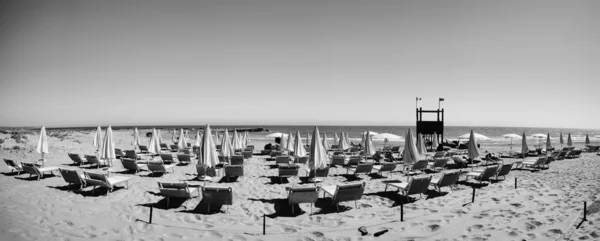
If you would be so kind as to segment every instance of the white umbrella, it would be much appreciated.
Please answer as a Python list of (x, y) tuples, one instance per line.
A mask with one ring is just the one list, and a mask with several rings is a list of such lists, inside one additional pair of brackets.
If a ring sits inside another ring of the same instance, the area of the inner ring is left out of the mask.
[(242, 149), (243, 148), (241, 144), (241, 141), (238, 134), (237, 133), (236, 129), (234, 129), (233, 138), (233, 140), (232, 145), (234, 150)]
[(228, 160), (233, 154), (234, 156), (234, 148), (231, 141), (228, 139), (230, 139), (229, 136), (227, 129), (225, 129), (224, 135), (222, 139), (221, 146), (221, 155), (227, 159)]
[[(319, 131), (317, 127), (315, 127), (311, 144), (311, 151), (309, 157), (309, 169), (317, 171), (315, 170), (323, 169), (327, 168), (329, 158), (325, 149), (322, 144), (322, 140), (321, 140), (319, 135)], [(321, 181), (315, 178), (311, 181)]]
[(394, 134), (388, 133), (381, 133), (379, 134), (373, 135), (372, 139), (386, 139), (390, 140), (395, 139), (395, 140), (402, 139), (402, 137)]
[(311, 137), (309, 133), (310, 132), (306, 132), (306, 142), (307, 144), (311, 143)]
[(150, 139), (149, 145), (148, 148), (148, 152), (154, 154), (160, 154), (160, 150), (161, 150), (160, 144), (158, 138), (157, 130), (154, 127), (152, 131), (152, 136)]
[[(402, 154), (402, 160), (405, 166), (409, 166), (416, 162), (420, 160), (420, 157), (413, 138), (412, 133), (410, 129), (408, 129), (405, 139), (405, 147)], [(408, 175), (407, 175), (407, 181), (408, 179)]]
[(198, 129), (197, 131), (194, 145), (195, 146), (199, 147), (201, 144), (201, 138), (202, 138)]
[(512, 153), (512, 143), (513, 139), (518, 139), (523, 138), (519, 135), (515, 134), (506, 134), (502, 136), (505, 138), (510, 138), (511, 141), (510, 146), (510, 152), (508, 153)]
[(307, 154), (303, 144), (302, 141), (299, 131), (298, 130), (295, 137), (294, 146), (294, 157), (298, 158), (306, 156)]
[(294, 139), (291, 132), (290, 132), (287, 139), (287, 144), (285, 149), (290, 152), (294, 150)]
[(177, 134), (177, 130), (175, 130), (177, 129), (173, 130), (172, 140), (174, 144), (175, 143), (177, 142), (176, 136)]
[(339, 143), (339, 138), (337, 134), (338, 133), (334, 133), (334, 143)]
[(549, 151), (552, 148), (551, 143), (550, 137), (550, 133), (548, 133), (546, 143), (546, 154), (550, 154)]
[(369, 157), (373, 156), (375, 153), (376, 152), (371, 139), (370, 136), (371, 136), (369, 132), (367, 132), (365, 140), (364, 151), (364, 156)]
[(181, 129), (179, 135), (180, 133), (178, 145), (179, 150), (182, 150), (188, 147), (187, 146), (185, 135), (183, 129)]
[(111, 127), (110, 124), (106, 130), (102, 144), (100, 151), (100, 157), (98, 158), (106, 160), (109, 164), (113, 162), (111, 161), (116, 158), (115, 150), (115, 146)]
[(93, 146), (96, 147), (97, 152), (100, 148), (100, 146), (102, 143), (103, 138), (102, 137), (102, 133), (101, 126), (98, 126), (95, 135), (94, 133)]
[[(203, 164), (205, 168), (205, 174), (206, 172), (206, 168), (215, 167), (219, 162), (218, 156), (213, 138), (212, 138), (210, 126), (207, 123), (200, 147), (198, 158), (199, 164)], [(206, 179), (203, 180), (206, 181)]]
[(326, 133), (323, 133), (323, 138), (322, 142), (323, 146), (326, 151), (330, 149), (330, 146), (328, 142)]
[(471, 133), (467, 133), (462, 135), (457, 138), (462, 139), (469, 139), (471, 138), (471, 134), (473, 134), (474, 139), (482, 141), (489, 140), (490, 138), (481, 134), (475, 133), (471, 131)]
[(284, 148), (284, 143), (286, 143), (285, 141), (285, 137), (283, 133), (282, 134), (280, 137), (280, 141), (279, 145), (280, 143), (280, 148), (283, 149), (284, 149), (283, 146)]
[(136, 126), (134, 129), (134, 138), (133, 142), (134, 148), (140, 145), (139, 131), (138, 130)]
[(41, 154), (41, 156), (42, 166), (43, 166), (45, 161), (44, 156), (45, 154), (49, 153), (48, 147), (48, 143), (46, 131), (45, 126), (42, 126), (40, 131), (40, 135), (37, 146), (36, 151), (37, 152)]
[(419, 155), (423, 155), (427, 153), (426, 146), (425, 146), (423, 138), (421, 133), (418, 133), (417, 135), (417, 139), (416, 144), (417, 150), (419, 154)]
[(586, 134), (586, 138), (585, 143), (587, 145), (591, 144), (588, 134)]
[(561, 149), (562, 147), (562, 146), (564, 143), (562, 132), (560, 132), (560, 140), (559, 141), (561, 145)]
[(568, 146), (570, 147), (573, 146), (572, 139), (571, 138), (571, 134), (569, 133), (568, 132), (567, 145)]
[(438, 141), (438, 136), (436, 132), (434, 132), (433, 139), (432, 147), (434, 151), (437, 150), (438, 146), (439, 146)]
[(522, 149), (521, 153), (523, 156), (523, 160), (529, 151), (526, 139), (525, 133), (523, 131), (522, 138)]
[(249, 140), (249, 136), (247, 130), (245, 133), (244, 131), (243, 141), (243, 145), (244, 147), (248, 146), (249, 141), (250, 142)]
[(476, 140), (477, 140), (473, 131), (471, 129), (468, 146), (468, 156), (472, 164), (474, 160), (474, 159), (480, 156), (480, 154), (479, 149), (478, 149)]
[(340, 135), (341, 135), (341, 136), (340, 140), (339, 138), (338, 149), (343, 151), (344, 150), (348, 149), (349, 147), (349, 143), (347, 142), (346, 141), (345, 135), (343, 131), (342, 131)]

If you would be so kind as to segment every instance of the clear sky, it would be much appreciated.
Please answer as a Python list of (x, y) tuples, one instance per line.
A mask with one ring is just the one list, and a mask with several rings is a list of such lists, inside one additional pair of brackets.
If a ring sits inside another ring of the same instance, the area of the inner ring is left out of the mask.
[(600, 1), (403, 1), (351, 0), (329, 1), (248, 0), (180, 1), (65, 1), (61, 0), (45, 1), (0, 1), (0, 126), (142, 125), (195, 124), (411, 125), (415, 123), (415, 96), (423, 97), (423, 108), (437, 109), (437, 97), (443, 97), (447, 125), (600, 128)]

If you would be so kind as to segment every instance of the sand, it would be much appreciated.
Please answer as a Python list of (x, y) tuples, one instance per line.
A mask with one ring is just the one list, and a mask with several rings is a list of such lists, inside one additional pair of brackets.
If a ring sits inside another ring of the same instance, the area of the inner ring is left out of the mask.
[[(404, 221), (400, 223), (400, 207), (406, 198), (397, 192), (384, 192), (385, 185), (382, 181), (395, 179), (405, 181), (407, 177), (398, 171), (388, 178), (362, 175), (356, 180), (344, 175), (347, 171), (340, 167), (332, 169), (321, 186), (366, 182), (365, 194), (355, 209), (353, 202), (342, 203), (340, 213), (336, 212), (329, 199), (320, 198), (310, 214), (310, 204), (300, 204), (303, 213), (292, 215), (284, 187), (304, 185), (299, 178), (292, 178), (281, 184), (272, 176), (277, 176), (277, 169), (272, 169), (264, 156), (254, 156), (245, 167), (245, 176), (232, 183), (209, 183), (215, 186), (234, 186), (234, 205), (222, 208), (222, 212), (205, 214), (197, 206), (201, 198), (190, 199), (184, 205), (172, 200), (170, 209), (165, 207), (166, 201), (159, 193), (156, 182), (186, 181), (195, 184), (202, 184), (193, 180), (196, 172), (193, 165), (176, 167), (174, 173), (153, 177), (147, 171), (136, 174), (110, 174), (131, 177), (128, 189), (120, 188), (106, 195), (105, 189), (92, 193), (91, 186), (78, 193), (67, 188), (61, 176), (50, 176), (37, 181), (24, 175), (11, 174), (5, 166), (0, 177), (0, 240), (266, 240), (556, 240), (600, 240), (600, 157), (593, 153), (584, 153), (580, 158), (555, 162), (546, 170), (534, 172), (523, 170), (512, 171), (505, 180), (477, 187), (475, 202), (471, 204), (472, 184), (460, 183), (453, 192), (444, 187), (441, 194), (431, 190), (421, 198), (414, 194), (408, 203), (403, 204)], [(73, 167), (66, 153), (93, 154), (92, 133), (73, 131), (60, 133), (53, 131), (49, 135), (50, 153), (46, 155), (47, 165), (81, 170), (98, 171), (94, 169)], [(5, 140), (0, 149), (0, 156), (20, 162), (37, 160), (40, 156), (35, 151), (38, 135), (32, 132), (24, 143), (17, 143), (6, 134), (0, 134), (0, 138)], [(117, 148), (131, 149), (131, 131), (117, 130), (114, 134)], [(587, 221), (578, 229), (574, 229), (581, 221), (584, 200), (588, 203)], [(356, 228), (365, 225), (369, 235), (361, 236)], [(153, 224), (148, 224), (150, 206), (153, 206)], [(263, 215), (266, 215), (266, 235), (262, 235)], [(386, 229), (387, 233), (375, 238), (372, 233)], [(485, 146), (490, 152), (507, 151)], [(254, 143), (259, 151), (264, 143)], [(515, 178), (519, 180), (515, 190)]]

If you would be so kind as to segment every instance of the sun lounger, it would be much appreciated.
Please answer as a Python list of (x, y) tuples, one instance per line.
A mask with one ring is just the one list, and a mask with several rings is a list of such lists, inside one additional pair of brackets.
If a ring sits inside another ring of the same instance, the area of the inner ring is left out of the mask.
[(176, 165), (177, 164), (166, 164), (161, 161), (158, 162), (148, 162), (147, 166), (150, 171), (152, 172), (152, 176), (154, 176), (154, 173), (159, 172), (167, 174), (169, 169), (173, 172)]
[(426, 192), (428, 187), (430, 184), (432, 177), (428, 176), (426, 177), (417, 177), (413, 178), (408, 182), (386, 182), (386, 186), (384, 191), (387, 191), (388, 186), (394, 187), (398, 188), (398, 191), (402, 191), (408, 203), (409, 199), (409, 195), (418, 194), (422, 197), (422, 193)]
[(427, 168), (433, 171), (437, 172), (445, 169), (445, 167), (448, 161), (448, 158), (436, 158), (438, 159), (434, 159), (434, 162), (430, 164), (428, 162), (428, 166)]
[(197, 174), (197, 178), (198, 180), (206, 182), (207, 181), (213, 181), (213, 177), (216, 177), (218, 174), (217, 169), (214, 167), (207, 167), (206, 165), (202, 164), (197, 164), (196, 166)]
[(589, 145), (582, 151), (587, 152), (596, 152), (600, 151), (600, 146), (593, 146)]
[(295, 158), (294, 163), (299, 164), (307, 164), (308, 160), (308, 157), (306, 156), (303, 157)]
[(443, 151), (437, 151), (432, 157), (433, 160), (435, 160), (439, 158), (444, 158), (447, 154), (447, 152)]
[(8, 159), (4, 158), (5, 163), (9, 166), (8, 167), (11, 171), (11, 173), (15, 171), (19, 172), (16, 174), (19, 175), (20, 175), (21, 172), (23, 172), (23, 169), (21, 164), (17, 164), (15, 161)]
[(283, 154), (283, 152), (281, 151), (272, 150), (270, 153), (270, 157), (273, 158), (277, 157), (278, 156), (282, 156)]
[(38, 181), (43, 177), (44, 173), (49, 172), (54, 175), (53, 171), (57, 171), (60, 169), (57, 167), (39, 167), (34, 163), (22, 162), (21, 165), (24, 171), (30, 174), (30, 178), (32, 175), (36, 175)]
[(375, 165), (373, 166), (373, 170), (374, 170), (381, 175), (384, 172), (389, 172), (391, 177), (393, 171), (396, 169), (397, 165), (397, 163), (383, 163), (380, 165)]
[(573, 150), (569, 151), (566, 155), (566, 158), (570, 159), (579, 158), (582, 152), (582, 150)]
[(346, 175), (347, 173), (348, 175), (351, 170), (353, 172), (354, 176), (358, 176), (356, 175), (362, 173), (369, 175), (367, 174), (370, 174), (373, 168), (373, 164), (372, 163), (368, 163), (366, 164), (358, 164), (358, 165), (353, 167), (353, 166), (346, 167), (347, 171)]
[(178, 153), (177, 158), (179, 162), (180, 163), (185, 164), (183, 163), (187, 164), (191, 164), (191, 155), (189, 154), (179, 154)]
[(161, 155), (160, 153), (161, 160), (162, 158), (163, 163), (168, 164), (174, 163), (174, 160), (172, 154), (168, 153), (162, 153)]
[(136, 174), (140, 171), (148, 171), (148, 165), (139, 163), (135, 160), (130, 158), (122, 158), (121, 161), (123, 167), (128, 170), (132, 171)]
[(187, 209), (187, 205), (186, 207), (185, 204), (189, 199), (199, 196), (199, 188), (190, 188), (187, 183), (166, 183), (158, 182), (159, 190), (161, 194), (166, 197), (167, 201), (167, 208), (169, 208), (170, 198), (185, 198), (184, 204), (185, 209)]
[(202, 197), (203, 197), (202, 201), (208, 205), (207, 209), (210, 211), (210, 205), (232, 205), (233, 195), (233, 187), (208, 187), (204, 186), (206, 187), (202, 187)]
[(511, 164), (504, 164), (501, 166), (500, 167), (495, 175), (495, 179), (498, 180), (499, 180), (499, 177), (503, 177), (505, 180), (506, 176), (507, 175), (508, 175), (512, 169), (513, 165)]
[(115, 154), (117, 159), (119, 159), (125, 156), (124, 152), (121, 149), (115, 148)]
[(460, 176), (460, 172), (459, 171), (455, 171), (455, 172), (442, 173), (441, 177), (432, 178), (430, 184), (435, 187), (440, 194), (441, 192), (441, 187), (445, 187), (446, 186), (450, 187), (451, 191), (453, 191), (452, 186), (456, 186), (456, 184), (458, 181)]
[(499, 167), (500, 166), (495, 165), (494, 166), (490, 166), (486, 167), (483, 171), (479, 172), (469, 172), (465, 175), (466, 177), (465, 181), (466, 179), (467, 181), (469, 177), (472, 177), (474, 179), (479, 181), (480, 183), (484, 181), (489, 181), (491, 177), (493, 177), (496, 173)]
[(149, 151), (147, 146), (143, 145), (138, 145), (139, 150), (140, 148), (140, 153), (148, 153)]
[(97, 169), (98, 168), (103, 165), (108, 165), (106, 161), (107, 160), (99, 159), (97, 156), (93, 155), (85, 155), (85, 157), (87, 161), (90, 165), (96, 164)]
[(278, 175), (280, 178), (280, 182), (282, 182), (282, 178), (284, 177), (288, 178), (291, 177), (298, 176), (299, 168), (299, 166), (295, 165), (291, 165), (287, 164), (289, 165), (279, 165), (278, 170)]
[(68, 155), (73, 162), (78, 165), (81, 166), (84, 164), (86, 164), (87, 161), (82, 158), (81, 157), (79, 154), (73, 153), (68, 153)]
[(392, 153), (399, 153), (400, 149), (400, 146), (393, 146), (391, 149)]
[(349, 157), (348, 166), (356, 166), (360, 164), (362, 161), (363, 163), (363, 157), (361, 156), (351, 156)]
[(412, 164), (408, 170), (408, 175), (413, 175), (418, 174), (417, 171), (422, 172), (423, 172), (424, 169), (426, 169), (429, 163), (427, 160), (421, 160)]
[(125, 150), (125, 157), (136, 160), (140, 160), (142, 158), (134, 151), (136, 150)]
[(242, 165), (244, 164), (244, 160), (243, 156), (239, 155), (232, 155), (230, 160), (230, 164), (233, 165)]
[(80, 190), (87, 185), (86, 184), (84, 177), (85, 179), (85, 174), (79, 174), (76, 170), (59, 168), (61, 175), (65, 181), (66, 182), (70, 185), (76, 185), (77, 189), (75, 190)]
[(292, 208), (292, 213), (296, 213), (294, 211), (294, 204), (306, 203), (310, 203), (311, 209), (311, 214), (313, 205), (317, 201), (320, 187), (285, 187), (288, 192), (288, 202), (289, 204)]
[(514, 162), (516, 163), (518, 168), (531, 167), (535, 169), (541, 169), (547, 160), (548, 157), (541, 157), (534, 160), (527, 160), (520, 162)]
[(97, 186), (104, 187), (108, 188), (108, 192), (112, 192), (115, 186), (120, 183), (125, 182), (126, 188), (128, 188), (128, 183), (129, 177), (117, 176), (112, 176), (108, 177), (108, 175), (89, 172), (84, 171), (85, 181), (88, 186), (94, 186), (94, 188), (93, 192), (95, 191), (96, 187)]
[(355, 203), (355, 208), (357, 208), (357, 200), (361, 199), (364, 192), (366, 182), (362, 182), (364, 183), (354, 184), (343, 185), (320, 187), (324, 192), (324, 198), (326, 195), (332, 197), (332, 203), (336, 205), (337, 211), (339, 212), (339, 202), (354, 201)]
[(163, 150), (169, 150), (168, 145), (165, 143), (160, 143), (159, 146), (160, 144), (160, 149)]
[[(173, 152), (178, 152), (179, 150), (179, 149), (178, 145), (170, 145), (169, 148), (170, 146), (170, 151)], [(166, 143), (165, 146), (165, 150), (169, 150), (166, 148)], [(161, 148), (162, 150), (162, 146), (161, 144)]]
[(251, 150), (247, 150), (249, 151), (242, 151), (242, 155), (244, 159), (251, 159), (253, 156), (253, 151)]
[(275, 164), (278, 165), (289, 165), (290, 163), (290, 157), (288, 156), (277, 156), (275, 159)]
[(335, 155), (332, 157), (332, 161), (331, 165), (334, 166), (344, 166), (345, 164), (345, 156), (341, 155)]
[(226, 176), (228, 182), (230, 177), (239, 177), (244, 175), (244, 170), (243, 165), (225, 165), (224, 168), (224, 176)]
[(220, 145), (215, 145), (216, 148), (219, 152), (221, 150), (222, 146), (223, 145), (218, 144)]

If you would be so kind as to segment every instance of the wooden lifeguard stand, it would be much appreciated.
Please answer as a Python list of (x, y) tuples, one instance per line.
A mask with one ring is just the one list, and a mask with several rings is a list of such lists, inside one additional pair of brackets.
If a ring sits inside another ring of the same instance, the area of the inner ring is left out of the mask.
[[(422, 134), (426, 139), (433, 140), (433, 138), (437, 138), (438, 142), (441, 146), (444, 139), (444, 109), (430, 110), (423, 110), (422, 107), (418, 107), (416, 114), (417, 118), (416, 127), (417, 134)], [(437, 119), (434, 121), (427, 121), (423, 120), (423, 113), (434, 113), (437, 115)], [(434, 137), (434, 134), (438, 135)]]

